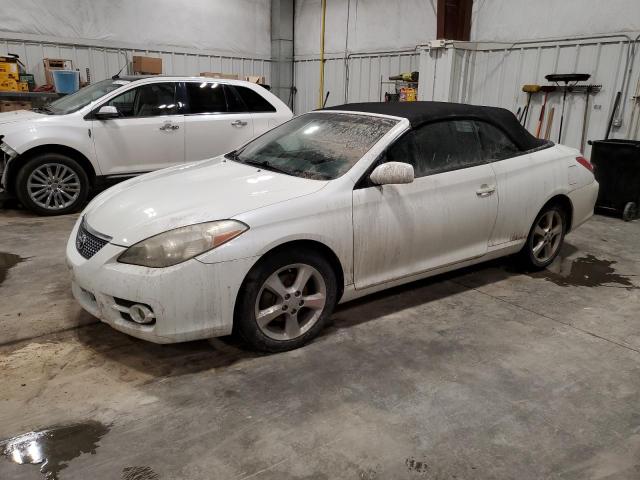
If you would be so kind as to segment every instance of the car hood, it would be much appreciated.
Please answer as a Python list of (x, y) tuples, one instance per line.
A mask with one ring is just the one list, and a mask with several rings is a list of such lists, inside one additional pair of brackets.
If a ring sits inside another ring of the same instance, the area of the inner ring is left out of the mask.
[(85, 210), (85, 220), (93, 230), (112, 237), (112, 244), (129, 246), (151, 236), (186, 225), (222, 219), (228, 219), (245, 212), (312, 193), (324, 187), (328, 182), (301, 178), (265, 170), (225, 159), (221, 156), (213, 159), (186, 164), (161, 170), (132, 179), (112, 187), (95, 198)]
[[(26, 121), (30, 121), (36, 119), (42, 118), (48, 116), (43, 114), (42, 114), (31, 111), (23, 110), (17, 110), (19, 111), (4, 112), (0, 114), (0, 126), (19, 122)], [(1, 128), (0, 130), (0, 134), (2, 134)]]

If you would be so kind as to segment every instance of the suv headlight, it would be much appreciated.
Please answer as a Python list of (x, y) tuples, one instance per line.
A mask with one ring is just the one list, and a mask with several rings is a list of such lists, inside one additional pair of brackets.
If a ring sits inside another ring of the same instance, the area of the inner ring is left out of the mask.
[(209, 222), (182, 227), (159, 234), (142, 241), (130, 247), (118, 257), (118, 262), (156, 268), (172, 266), (192, 258), (215, 248), (231, 240), (250, 228), (243, 223), (233, 220), (221, 220), (219, 221)]

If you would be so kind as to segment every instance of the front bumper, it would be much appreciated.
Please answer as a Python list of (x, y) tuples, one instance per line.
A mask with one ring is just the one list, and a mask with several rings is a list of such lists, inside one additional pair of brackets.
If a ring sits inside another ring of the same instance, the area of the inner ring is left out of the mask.
[[(139, 338), (157, 343), (174, 343), (231, 334), (235, 301), (243, 280), (255, 261), (255, 257), (211, 264), (206, 264), (194, 259), (169, 268), (150, 268), (118, 263), (117, 258), (126, 248), (108, 244), (87, 260), (78, 253), (75, 242), (79, 221), (71, 233), (66, 252), (67, 264), (71, 271), (73, 295), (85, 310), (117, 330)], [(155, 322), (149, 325), (139, 324), (131, 320), (122, 306), (122, 301), (140, 303), (150, 306), (155, 316)]]

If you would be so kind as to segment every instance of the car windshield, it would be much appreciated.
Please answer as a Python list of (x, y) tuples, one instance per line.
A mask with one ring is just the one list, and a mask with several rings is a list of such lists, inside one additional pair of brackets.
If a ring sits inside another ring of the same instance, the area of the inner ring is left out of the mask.
[(53, 102), (45, 107), (48, 113), (62, 115), (72, 113), (99, 99), (105, 95), (131, 82), (120, 79), (108, 79), (93, 84), (83, 88), (77, 92), (73, 94), (65, 96)]
[(300, 177), (322, 180), (334, 179), (344, 174), (386, 133), (397, 124), (396, 120), (386, 118), (344, 113), (326, 113), (314, 112), (297, 117), (273, 129), (254, 140), (241, 149), (226, 155), (230, 159)]

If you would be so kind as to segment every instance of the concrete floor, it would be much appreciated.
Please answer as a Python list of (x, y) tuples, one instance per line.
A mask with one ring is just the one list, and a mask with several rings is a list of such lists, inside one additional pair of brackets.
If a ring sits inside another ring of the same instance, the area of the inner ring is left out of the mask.
[[(640, 479), (640, 223), (598, 216), (569, 236), (561, 258), (546, 272), (529, 275), (515, 271), (507, 259), (399, 288), (340, 307), (330, 328), (311, 345), (290, 353), (262, 356), (244, 350), (230, 338), (161, 347), (130, 338), (98, 323), (80, 310), (71, 297), (63, 250), (74, 216), (46, 219), (0, 210), (0, 367), (0, 440), (35, 430), (52, 428), (42, 439), (50, 478), (71, 479), (379, 479)], [(39, 465), (20, 465), (0, 456), (0, 479), (44, 478)]]

